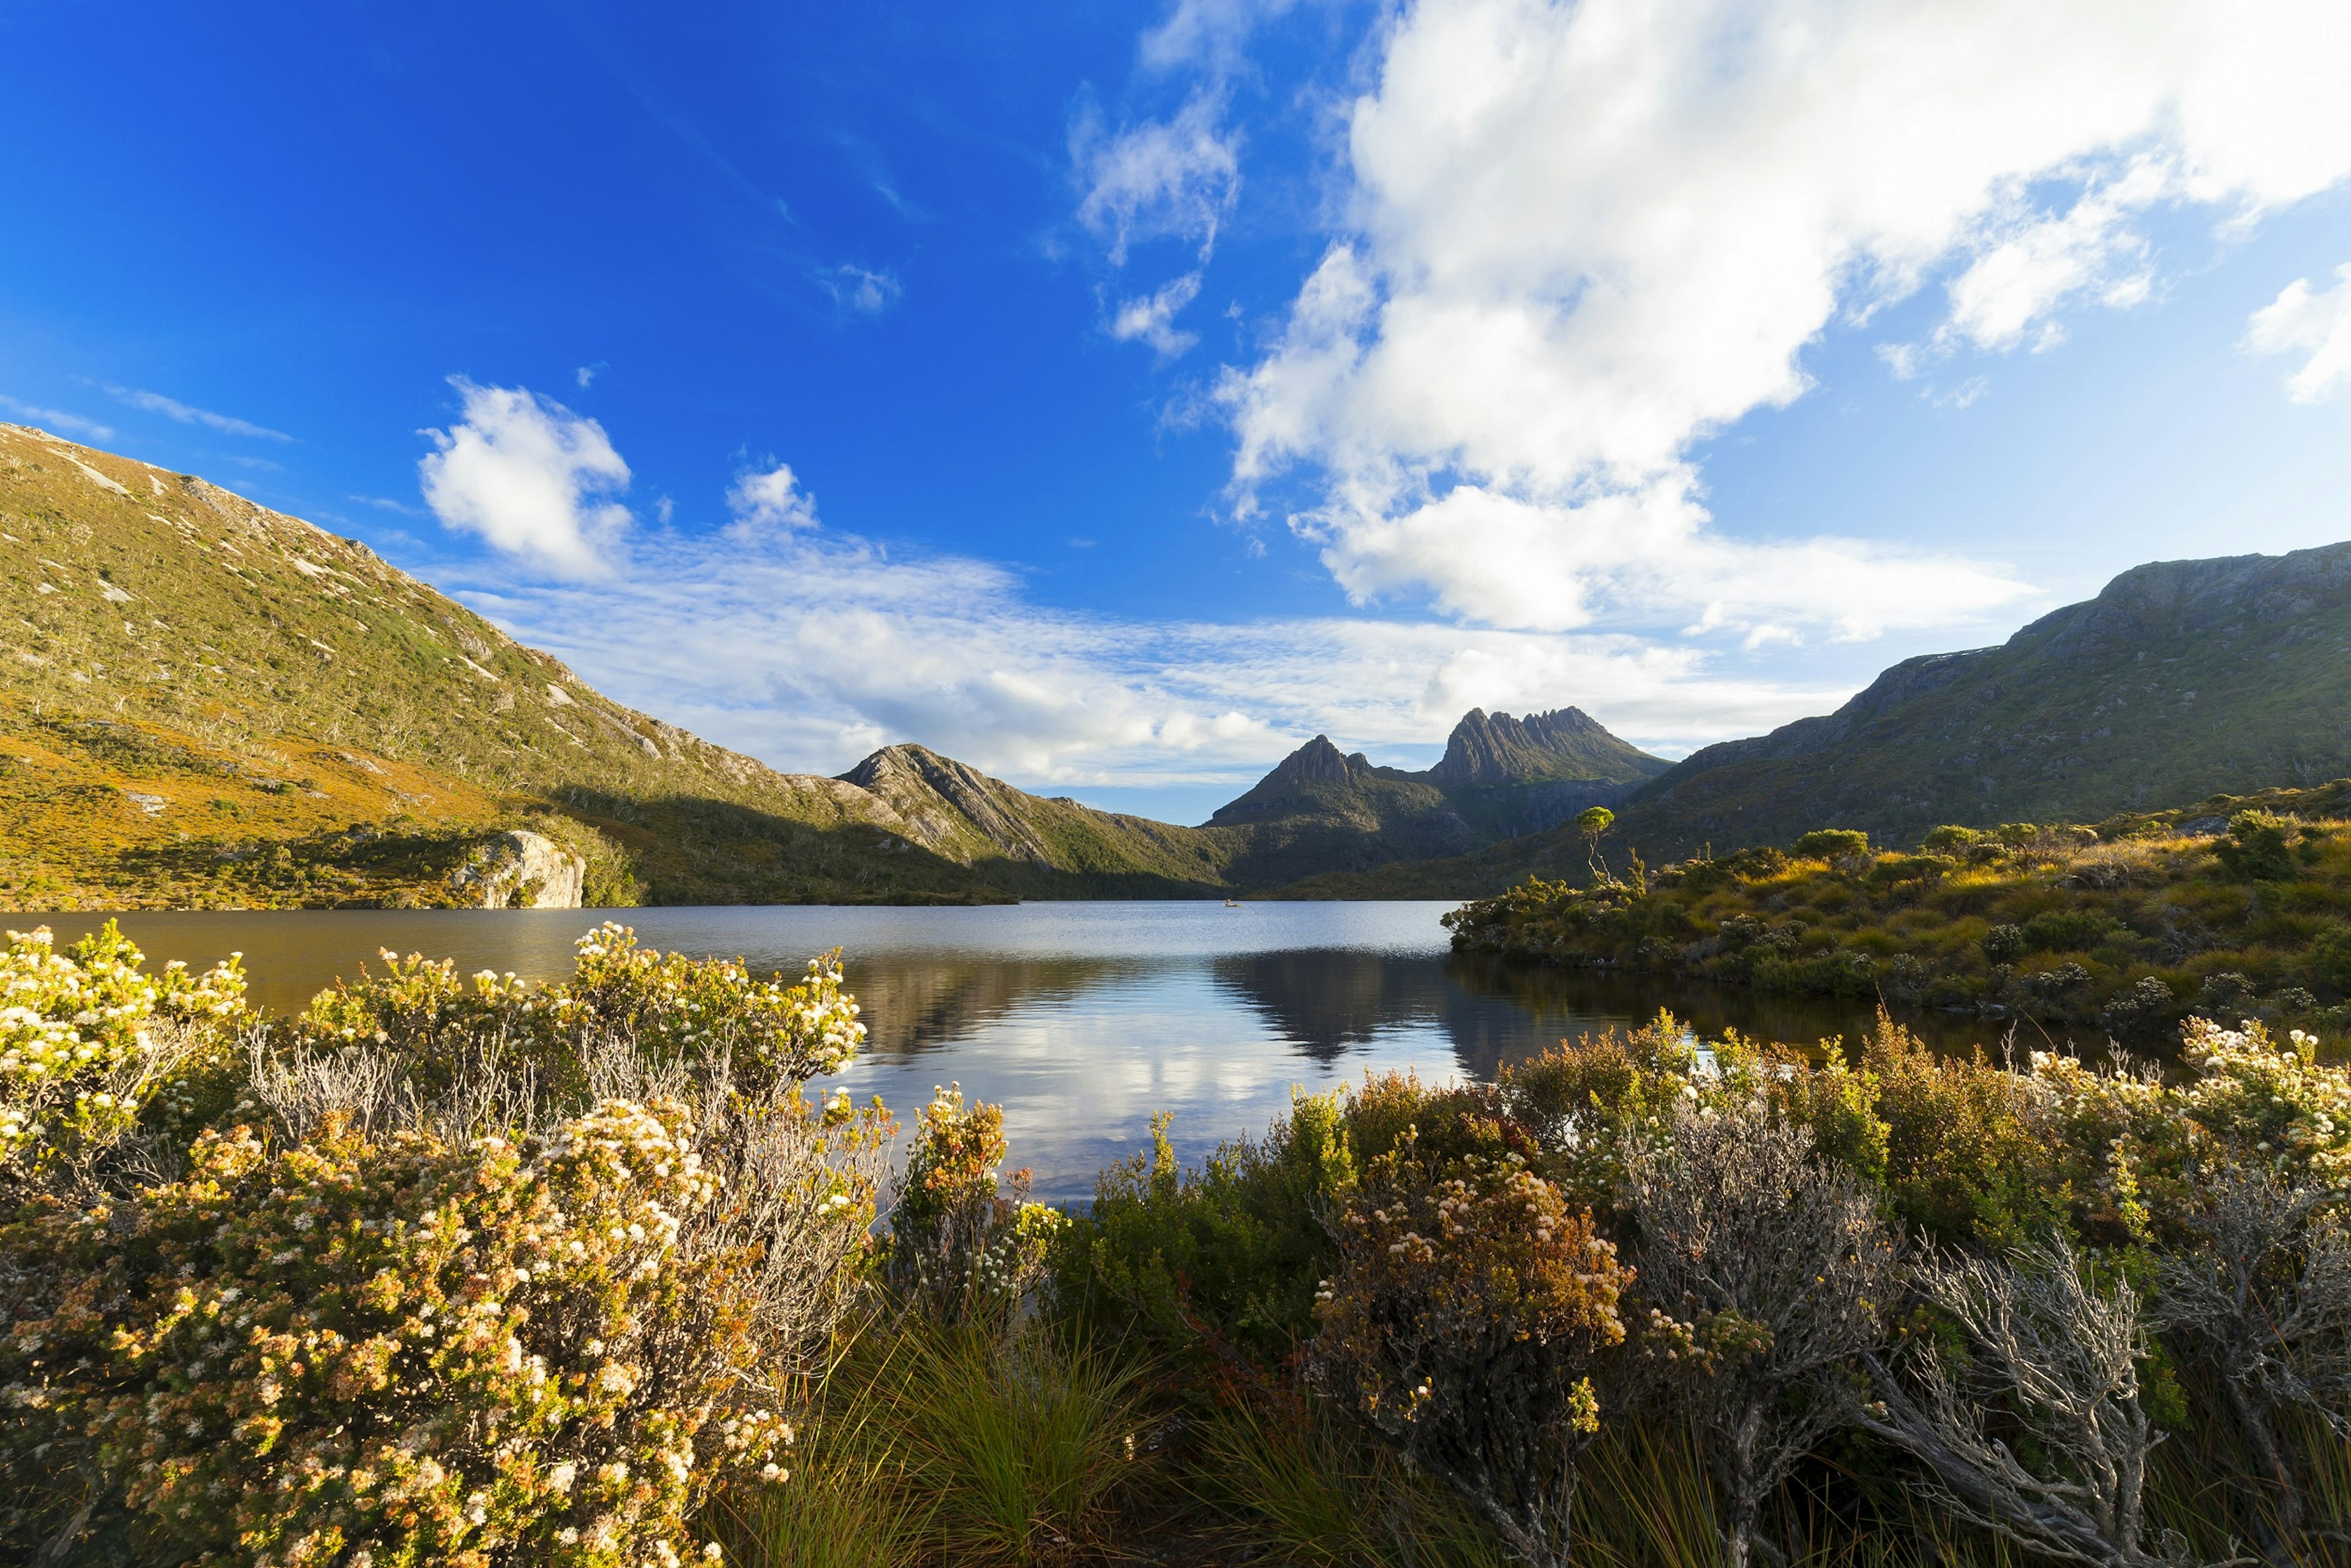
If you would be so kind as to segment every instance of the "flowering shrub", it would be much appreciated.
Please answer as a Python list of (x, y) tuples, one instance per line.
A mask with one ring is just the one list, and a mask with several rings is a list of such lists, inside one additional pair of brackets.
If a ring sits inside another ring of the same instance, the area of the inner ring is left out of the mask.
[(1571, 1210), (1559, 1188), (1526, 1169), (1523, 1160), (1465, 1158), (1436, 1170), (1422, 1163), (1411, 1135), (1374, 1163), (1337, 1221), (1340, 1264), (1320, 1291), (1320, 1330), (1307, 1363), (1310, 1381), (1419, 1467), (1447, 1480), (1528, 1563), (1565, 1563), (1577, 1457), (1600, 1429), (1594, 1375), (1608, 1350), (1625, 1339), (1619, 1303), (1633, 1277), (1583, 1210)]
[(245, 979), (236, 956), (199, 977), (176, 960), (156, 974), (144, 972), (144, 956), (111, 923), (60, 955), (47, 928), (9, 933), (6, 952), (0, 955), (0, 1171), (29, 1176), (89, 1146), (104, 1144), (128, 1131), (161, 1094), (165, 1113), (181, 1110), (183, 1080), (224, 1058), (226, 1039), (245, 1013)]
[[(70, 1280), (46, 1316), (17, 1321), (0, 1354), (0, 1395), (11, 1411), (0, 1454), (19, 1479), (57, 1473), (70, 1455), (152, 1532), (213, 1560), (273, 1563), (674, 1563), (693, 1551), (685, 1522), (715, 1479), (727, 1473), (784, 1474), (787, 1388), (831, 1325), (864, 1249), (872, 1173), (828, 1158), (827, 1113), (788, 1115), (765, 1172), (797, 1223), (746, 1227), (742, 1129), (717, 1148), (682, 1104), (611, 1101), (528, 1141), (486, 1136), (461, 1146), (414, 1130), (371, 1140), (336, 1116), (307, 1141), (273, 1151), (247, 1127), (200, 1138), (186, 1176), (112, 1207), (34, 1218), (5, 1238), (11, 1255)], [(780, 1268), (820, 1287), (784, 1314), (763, 1284)]]
[(854, 1055), (866, 1035), (855, 1000), (843, 990), (839, 951), (811, 960), (798, 984), (757, 978), (741, 961), (701, 959), (640, 947), (628, 927), (607, 922), (579, 940), (574, 975), (568, 980), (538, 988), (488, 971), (461, 979), (453, 964), (383, 952), (383, 975), (322, 991), (298, 1023), (299, 1037), (311, 1046), (372, 1045), (394, 1051), (429, 1092), (469, 1064), (490, 1057), (529, 1063), (559, 1086), (578, 1087), (584, 1061), (602, 1044), (623, 1043), (641, 1060), (658, 1064), (724, 1058), (740, 1084), (752, 1090), (836, 1071)]
[(1028, 1171), (1014, 1174), (1009, 1197), (999, 1189), (999, 1173), (1007, 1150), (1000, 1106), (980, 1103), (967, 1107), (958, 1084), (938, 1089), (917, 1120), (892, 1218), (892, 1271), (901, 1287), (943, 1315), (954, 1316), (973, 1307), (1015, 1303), (1036, 1281), (1066, 1218), (1047, 1205), (1027, 1202)]

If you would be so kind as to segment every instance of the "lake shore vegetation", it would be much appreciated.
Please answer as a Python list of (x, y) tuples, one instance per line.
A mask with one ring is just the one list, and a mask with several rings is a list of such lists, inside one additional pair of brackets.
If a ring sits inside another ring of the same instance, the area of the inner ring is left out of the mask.
[(833, 956), (784, 977), (648, 949), (612, 925), (582, 939), (572, 975), (542, 986), (403, 957), (279, 1020), (249, 1010), (238, 966), (155, 971), (111, 928), (60, 953), (42, 932), (14, 936), (0, 964), (1, 1556), (27, 1563), (494, 1565), (1256, 1563), (1719, 1568), (2066, 1563), (2108, 1568), (2351, 1564), (2351, 1067), (2310, 1030), (2191, 1012), (2162, 1072), (2117, 1058), (1936, 1056), (1886, 1015), (1855, 1046), (1695, 1039), (1671, 1018), (1565, 1043), (1482, 1084), (1427, 1084), (1398, 1073), (1294, 1102), (1271, 1128), (1184, 1166), (1164, 1123), (1078, 1207), (1031, 1202), (999, 1111), (944, 1087), (907, 1124), (822, 1083), (864, 1040)]
[(2185, 1017), (2252, 1018), (2338, 1040), (2351, 1022), (2351, 806), (2333, 790), (2276, 792), (2255, 802), (2218, 800), (2203, 810), (2116, 819), (2095, 827), (2047, 823), (1934, 830), (1916, 851), (1884, 850), (1856, 830), (1820, 829), (1782, 848), (1755, 848), (1652, 869), (1627, 845), (1581, 885), (1537, 878), (1447, 915), (1457, 950), (1549, 964), (1677, 975), (1792, 995), (1879, 999), (1899, 1009), (1935, 1009), (2094, 1027), (2142, 1050), (2175, 1039)]

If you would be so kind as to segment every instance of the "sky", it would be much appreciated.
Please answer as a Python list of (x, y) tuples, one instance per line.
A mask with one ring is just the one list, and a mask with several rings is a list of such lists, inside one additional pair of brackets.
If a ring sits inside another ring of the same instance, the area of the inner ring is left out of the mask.
[(917, 740), (1037, 791), (1193, 822), (1318, 731), (1384, 764), (1426, 766), (1463, 711), (1575, 706), (1664, 756), (1829, 710), (1900, 658), (1992, 643), (2140, 561), (2309, 548), (2351, 537), (2351, 5), (2321, 3), (1759, 0), (1249, 0), (864, 5), (258, 3), (232, 7), (0, 1), (0, 416), (211, 479), (362, 541), (628, 703), (793, 771), (841, 772), (880, 744)]

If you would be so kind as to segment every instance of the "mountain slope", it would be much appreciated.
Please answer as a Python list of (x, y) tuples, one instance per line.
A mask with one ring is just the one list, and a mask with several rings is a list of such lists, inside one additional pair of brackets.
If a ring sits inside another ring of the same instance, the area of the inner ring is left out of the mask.
[[(2050, 612), (1997, 647), (1916, 658), (1893, 666), (1835, 713), (1700, 750), (1635, 790), (1620, 805), (1611, 845), (1635, 847), (1652, 862), (1790, 841), (1818, 826), (1861, 828), (1885, 844), (1909, 844), (1936, 825), (2104, 821), (2120, 813), (2351, 777), (2351, 542), (2286, 554), (2147, 564), (2118, 575), (2094, 599)], [(1322, 897), (1484, 896), (1532, 874), (1583, 879), (1585, 848), (1572, 829), (1558, 828), (1453, 857), (1303, 881), (1286, 894)]]
[(1894, 666), (1834, 714), (1695, 753), (1636, 793), (1624, 811), (1625, 837), (1658, 852), (1778, 841), (1818, 825), (1861, 827), (1889, 841), (1907, 841), (1937, 824), (2099, 819), (2116, 811), (2284, 784), (2312, 784), (2351, 773), (2351, 542), (2290, 553), (2144, 565), (2116, 576), (2096, 598), (2051, 612), (1996, 647), (1914, 659)]
[[(602, 697), (561, 665), (350, 541), (205, 483), (17, 426), (0, 426), (0, 902), (17, 905), (435, 901), (479, 835), (496, 825), (537, 825), (590, 858), (591, 897), (671, 902), (997, 898), (1019, 894), (1220, 891), (1215, 837), (1204, 857), (1181, 830), (1025, 796), (990, 779), (960, 789), (967, 802), (992, 797), (1001, 809), (977, 821), (942, 795), (842, 779), (784, 774)], [(1011, 821), (1050, 829), (993, 837)]]

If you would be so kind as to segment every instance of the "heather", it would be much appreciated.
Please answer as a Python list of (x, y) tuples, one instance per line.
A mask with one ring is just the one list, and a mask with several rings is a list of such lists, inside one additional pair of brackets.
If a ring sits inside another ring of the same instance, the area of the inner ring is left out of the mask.
[(0, 1539), (16, 1561), (259, 1564), (1278, 1563), (1422, 1564), (2341, 1564), (2351, 1502), (2351, 1068), (2309, 1029), (2189, 1011), (2158, 1071), (2126, 1052), (1935, 1055), (1886, 1015), (1859, 1041), (1700, 1040), (1670, 1018), (1568, 1042), (1478, 1084), (1385, 1075), (1295, 1102), (1270, 1127), (1182, 1165), (1165, 1126), (1069, 1209), (1031, 1202), (1001, 1110), (945, 1085), (900, 1124), (823, 1083), (864, 1041), (833, 956), (788, 976), (648, 950), (610, 925), (582, 938), (572, 974), (540, 987), (405, 956), (277, 1021), (247, 1011), (239, 968), (154, 971), (111, 929), (61, 953), (40, 934), (11, 939), (0, 1028), (0, 1278), (5, 1278)]

